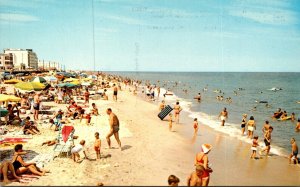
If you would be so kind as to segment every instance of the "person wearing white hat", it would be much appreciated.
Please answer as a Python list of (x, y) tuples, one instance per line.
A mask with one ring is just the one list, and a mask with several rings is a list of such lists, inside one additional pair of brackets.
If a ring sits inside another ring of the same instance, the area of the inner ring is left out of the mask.
[(210, 173), (213, 171), (208, 165), (208, 158), (207, 154), (209, 153), (212, 148), (212, 145), (208, 144), (202, 144), (202, 150), (199, 154), (198, 152), (195, 159), (195, 165), (202, 165), (204, 168), (205, 169), (202, 176), (202, 186), (208, 186), (210, 177)]

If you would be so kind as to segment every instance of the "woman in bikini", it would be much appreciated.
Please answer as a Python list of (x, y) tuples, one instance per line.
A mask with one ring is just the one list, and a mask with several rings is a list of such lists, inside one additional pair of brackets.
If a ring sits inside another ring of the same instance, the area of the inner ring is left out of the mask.
[(179, 115), (182, 109), (181, 108), (178, 101), (177, 100), (176, 104), (173, 109), (174, 109), (174, 114), (176, 123), (178, 124), (179, 122)]
[(202, 147), (202, 151), (196, 155), (195, 160), (195, 165), (199, 165), (203, 166), (205, 170), (203, 171), (202, 178), (202, 186), (208, 186), (210, 178), (210, 174), (213, 170), (208, 166), (208, 154), (210, 151), (212, 147), (211, 145), (207, 144), (203, 144)]

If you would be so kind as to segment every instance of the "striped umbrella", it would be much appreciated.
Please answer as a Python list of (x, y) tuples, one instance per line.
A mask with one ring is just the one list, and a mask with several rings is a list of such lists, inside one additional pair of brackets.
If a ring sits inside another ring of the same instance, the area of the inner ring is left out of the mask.
[(45, 78), (41, 77), (36, 76), (38, 77), (33, 77), (30, 82), (36, 82), (43, 83), (47, 82)]

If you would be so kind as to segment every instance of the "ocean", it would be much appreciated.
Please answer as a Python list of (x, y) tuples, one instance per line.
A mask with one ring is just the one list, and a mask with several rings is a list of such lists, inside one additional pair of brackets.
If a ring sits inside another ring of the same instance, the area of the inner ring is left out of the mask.
[[(110, 74), (114, 74), (145, 82), (147, 81), (161, 87), (161, 95), (159, 100), (163, 99), (163, 93), (168, 89), (176, 94), (172, 96), (166, 96), (166, 102), (175, 104), (176, 100), (179, 100), (181, 105), (191, 118), (197, 117), (200, 125), (204, 124), (216, 130), (237, 138), (242, 141), (251, 142), (246, 136), (241, 136), (241, 128), (242, 114), (246, 113), (248, 121), (250, 116), (254, 116), (257, 127), (253, 135), (258, 135), (260, 141), (263, 141), (262, 127), (267, 119), (274, 128), (272, 135), (271, 153), (287, 156), (291, 151), (290, 138), (293, 137), (300, 143), (300, 133), (295, 132), (295, 128), (297, 120), (300, 116), (300, 104), (296, 103), (300, 100), (300, 88), (298, 85), (300, 81), (300, 73), (246, 72), (107, 72)], [(293, 111), (296, 115), (296, 119), (293, 123), (291, 120), (279, 121), (272, 119), (272, 114), (279, 108), (288, 112), (288, 117)], [(220, 121), (217, 116), (225, 106), (229, 113), (229, 117), (224, 127), (220, 127)], [(200, 103), (193, 98), (199, 93), (201, 93), (202, 99)], [(220, 101), (215, 98), (219, 95), (223, 95), (224, 100)], [(230, 103), (225, 101), (229, 96), (233, 101)], [(264, 103), (259, 103), (260, 101), (268, 102), (268, 106)], [(278, 87), (278, 91), (271, 90)], [(216, 92), (221, 89), (221, 93)]]

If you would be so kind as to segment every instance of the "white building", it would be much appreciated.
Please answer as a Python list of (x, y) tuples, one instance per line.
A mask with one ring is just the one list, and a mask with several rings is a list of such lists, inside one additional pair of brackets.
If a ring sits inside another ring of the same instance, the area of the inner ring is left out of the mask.
[(13, 61), (14, 69), (19, 69), (19, 70), (27, 68), (37, 69), (38, 67), (38, 59), (36, 53), (31, 49), (4, 49), (4, 53), (7, 54), (11, 53), (13, 56)]
[(0, 70), (9, 70), (13, 69), (13, 56), (10, 52), (9, 54), (0, 54)]

